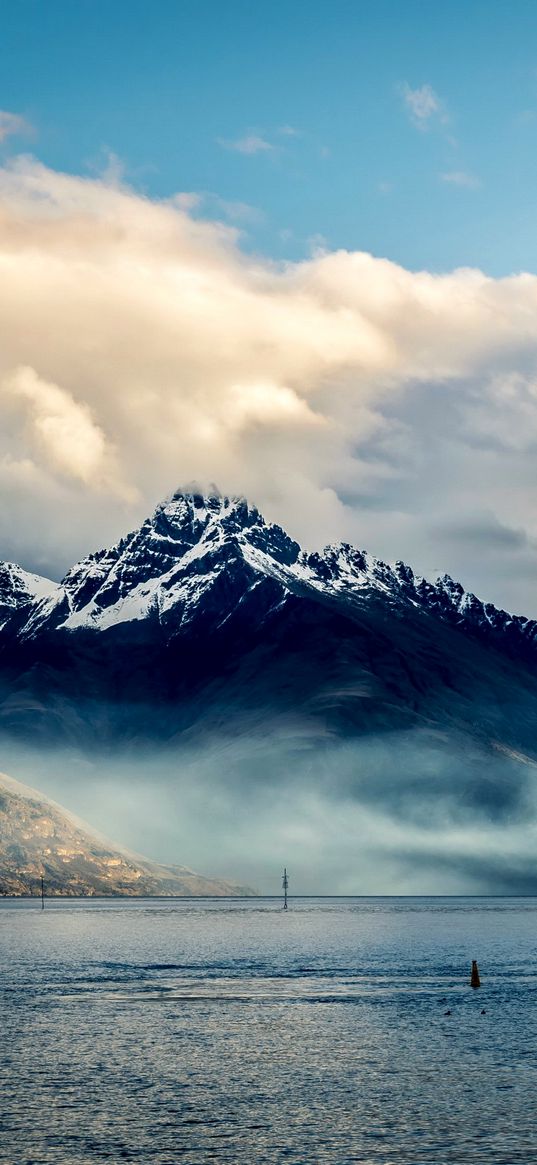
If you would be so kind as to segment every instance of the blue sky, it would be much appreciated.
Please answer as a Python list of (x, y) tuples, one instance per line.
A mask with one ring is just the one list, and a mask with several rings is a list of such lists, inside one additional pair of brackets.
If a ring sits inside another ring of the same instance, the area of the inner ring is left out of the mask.
[(139, 0), (40, 0), (9, 0), (3, 5), (0, 107), (23, 115), (34, 128), (33, 136), (8, 135), (3, 151), (30, 150), (51, 167), (84, 174), (103, 167), (109, 151), (121, 158), (128, 181), (155, 197), (183, 191), (205, 194), (195, 213), (228, 218), (245, 231), (244, 246), (274, 257), (300, 258), (317, 244), (367, 250), (411, 267), (440, 271), (473, 264), (495, 275), (537, 267), (537, 9), (532, 2), (497, 3), (350, 2), (346, 0), (275, 0), (269, 6), (241, 0), (158, 0), (153, 5)]

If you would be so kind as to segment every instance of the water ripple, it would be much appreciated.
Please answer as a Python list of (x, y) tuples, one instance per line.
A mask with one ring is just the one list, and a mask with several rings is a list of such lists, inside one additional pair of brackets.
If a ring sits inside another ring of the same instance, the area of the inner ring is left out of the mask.
[[(285, 918), (275, 902), (61, 902), (40, 913), (31, 903), (0, 903), (2, 1016), (0, 1051), (0, 1162), (4, 1165), (77, 1165), (129, 1161), (142, 1165), (202, 1165), (213, 1161), (230, 1165), (348, 1165), (517, 1165), (537, 1160), (533, 1099), (537, 1067), (537, 902), (533, 899), (337, 899), (295, 901)], [(468, 986), (470, 960), (478, 957), (484, 985), (477, 993)]]

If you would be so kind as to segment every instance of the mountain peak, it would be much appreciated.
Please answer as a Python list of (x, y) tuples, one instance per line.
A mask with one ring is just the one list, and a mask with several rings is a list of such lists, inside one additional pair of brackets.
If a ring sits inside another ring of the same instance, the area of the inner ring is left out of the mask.
[(205, 493), (194, 487), (175, 490), (138, 528), (109, 549), (89, 555), (70, 570), (59, 587), (29, 575), (9, 563), (0, 568), (0, 628), (10, 628), (26, 640), (45, 630), (103, 630), (130, 623), (145, 624), (144, 636), (175, 637), (198, 623), (216, 628), (227, 623), (233, 611), (252, 609), (263, 619), (261, 609), (293, 595), (344, 606), (347, 613), (378, 601), (402, 612), (412, 606), (459, 627), (497, 637), (509, 630), (509, 648), (515, 641), (532, 650), (537, 631), (533, 621), (518, 619), (483, 603), (445, 573), (432, 584), (417, 576), (402, 560), (390, 565), (346, 543), (330, 545), (320, 552), (303, 552), (279, 525), (269, 523), (245, 497), (222, 494), (213, 486)]
[[(279, 526), (267, 523), (257, 509), (241, 496), (227, 496), (216, 491), (202, 492), (177, 490), (161, 503), (139, 528), (121, 539), (114, 547), (89, 555), (70, 570), (52, 597), (33, 612), (25, 627), (24, 636), (32, 636), (45, 626), (52, 627), (105, 629), (115, 624), (150, 619), (178, 626), (187, 621), (205, 596), (220, 588), (229, 602), (232, 593), (240, 594), (262, 576), (280, 577), (280, 568), (295, 564), (301, 549)], [(222, 608), (222, 618), (226, 617), (224, 597), (217, 600)], [(234, 577), (233, 586), (228, 586), (232, 573)], [(216, 610), (216, 597), (210, 603)]]
[(48, 579), (28, 572), (16, 564), (9, 562), (0, 562), (0, 630), (15, 615), (28, 606), (53, 592), (56, 588), (57, 584)]
[(255, 506), (250, 505), (244, 496), (227, 496), (214, 489), (205, 494), (196, 490), (188, 490), (178, 489), (157, 507), (149, 522), (154, 525), (164, 524), (169, 528), (183, 529), (193, 525), (198, 528), (204, 528), (210, 523), (218, 523), (228, 530), (241, 530), (255, 525), (266, 526), (265, 521)]

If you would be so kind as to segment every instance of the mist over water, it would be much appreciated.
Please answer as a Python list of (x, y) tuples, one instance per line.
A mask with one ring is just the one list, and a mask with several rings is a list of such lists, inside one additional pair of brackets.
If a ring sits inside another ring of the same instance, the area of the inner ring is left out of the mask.
[(306, 726), (269, 724), (265, 733), (230, 736), (206, 734), (174, 747), (138, 746), (129, 750), (28, 749), (4, 740), (1, 766), (13, 776), (43, 791), (112, 841), (159, 861), (187, 865), (199, 872), (241, 882), (263, 893), (277, 892), (282, 865), (290, 867), (294, 893), (532, 893), (537, 891), (537, 806), (534, 765), (504, 751), (480, 748), (435, 732), (394, 733), (341, 743), (309, 736)]

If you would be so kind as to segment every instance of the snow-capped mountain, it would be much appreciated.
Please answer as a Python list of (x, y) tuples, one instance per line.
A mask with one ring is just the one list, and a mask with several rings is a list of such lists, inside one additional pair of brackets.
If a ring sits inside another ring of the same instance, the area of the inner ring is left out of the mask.
[(390, 566), (344, 543), (307, 553), (279, 527), (268, 523), (243, 499), (178, 493), (164, 503), (141, 526), (110, 549), (94, 553), (74, 566), (59, 585), (36, 579), (9, 565), (0, 570), (3, 624), (0, 634), (0, 728), (32, 740), (55, 738), (91, 742), (149, 739), (174, 740), (186, 733), (214, 731), (230, 734), (291, 719), (316, 740), (428, 725), (459, 732), (502, 747), (531, 752), (537, 739), (536, 623), (485, 605), (447, 576), (430, 583), (418, 577), (402, 561)]
[(16, 564), (3, 562), (0, 565), (0, 630), (11, 621), (14, 616), (36, 604), (41, 599), (57, 591), (57, 584), (45, 578), (29, 573)]
[(256, 577), (266, 576), (292, 584), (293, 574), (284, 568), (297, 563), (300, 548), (280, 528), (266, 524), (255, 508), (249, 508), (245, 500), (178, 494), (157, 508), (155, 514), (111, 549), (88, 556), (69, 571), (61, 584), (33, 609), (21, 633), (25, 637), (49, 628), (81, 629), (106, 629), (122, 623), (149, 619), (165, 627), (172, 636), (207, 603), (219, 602), (222, 619), (229, 614), (225, 596), (217, 594), (224, 575), (229, 583), (239, 566), (254, 584)]
[(327, 546), (322, 552), (305, 553), (279, 526), (266, 523), (255, 507), (249, 506), (245, 499), (178, 493), (158, 507), (153, 516), (112, 548), (91, 554), (73, 567), (59, 586), (8, 563), (0, 565), (0, 611), (5, 608), (4, 623), (10, 614), (27, 616), (17, 630), (22, 639), (35, 636), (46, 630), (105, 630), (122, 623), (147, 620), (164, 628), (170, 637), (176, 636), (210, 605), (216, 623), (221, 626), (231, 615), (234, 601), (244, 601), (245, 594), (270, 579), (286, 593), (360, 605), (377, 597), (403, 608), (410, 603), (458, 625), (533, 643), (537, 629), (535, 621), (512, 615), (482, 602), (446, 575), (431, 583), (415, 575), (402, 561), (391, 566), (345, 543)]

